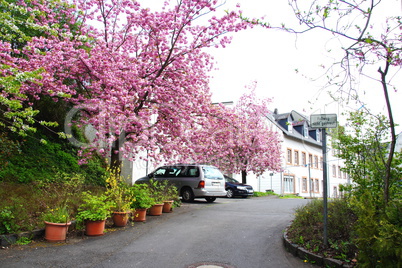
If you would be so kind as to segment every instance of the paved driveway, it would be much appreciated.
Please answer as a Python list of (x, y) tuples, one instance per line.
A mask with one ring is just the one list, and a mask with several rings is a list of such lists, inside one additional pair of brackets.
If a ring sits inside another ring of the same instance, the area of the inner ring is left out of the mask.
[(152, 268), (221, 267), (249, 268), (268, 267), (315, 267), (303, 262), (289, 253), (283, 248), (282, 237), (282, 232), (290, 222), (293, 216), (294, 208), (309, 202), (301, 199), (280, 199), (269, 197), (241, 199), (219, 199), (211, 204), (201, 200), (191, 204), (184, 203), (182, 207), (176, 209), (173, 213), (165, 214), (161, 216), (147, 216), (147, 222), (111, 231), (101, 237), (72, 239), (66, 244), (35, 243), (29, 246), (0, 250), (0, 267), (129, 267)]

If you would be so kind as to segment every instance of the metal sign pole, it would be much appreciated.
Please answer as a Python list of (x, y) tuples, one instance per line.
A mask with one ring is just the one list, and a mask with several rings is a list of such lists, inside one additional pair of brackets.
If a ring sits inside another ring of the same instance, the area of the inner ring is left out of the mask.
[(327, 176), (327, 155), (326, 134), (326, 129), (322, 128), (322, 140), (323, 167), (323, 199), (324, 213), (323, 218), (324, 216), (323, 223), (324, 231), (323, 238), (323, 243), (326, 248), (328, 246), (327, 231), (328, 207), (327, 209), (327, 206), (328, 197)]
[(324, 208), (323, 223), (324, 230), (323, 231), (323, 243), (325, 247), (328, 247), (327, 229), (328, 225), (327, 226), (328, 214), (328, 189), (327, 166), (327, 159), (326, 128), (337, 128), (337, 114), (315, 114), (310, 116), (310, 126), (313, 128), (320, 128), (322, 131), (322, 144), (323, 166), (323, 204)]

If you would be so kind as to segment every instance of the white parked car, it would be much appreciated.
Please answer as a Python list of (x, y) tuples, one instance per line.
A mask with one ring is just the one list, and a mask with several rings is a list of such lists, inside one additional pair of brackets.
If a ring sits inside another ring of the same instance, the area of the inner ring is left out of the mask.
[(159, 167), (145, 177), (139, 179), (134, 183), (147, 183), (150, 179), (159, 180), (167, 180), (177, 187), (179, 194), (184, 202), (191, 202), (196, 198), (205, 198), (209, 202), (214, 202), (217, 197), (226, 197), (225, 182), (223, 174), (216, 167), (208, 165), (190, 164), (178, 164), (176, 165)]

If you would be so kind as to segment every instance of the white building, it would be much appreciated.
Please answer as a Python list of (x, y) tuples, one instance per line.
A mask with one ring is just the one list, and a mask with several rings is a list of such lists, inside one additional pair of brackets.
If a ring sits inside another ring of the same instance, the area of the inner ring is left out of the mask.
[[(277, 109), (275, 112), (267, 117), (270, 125), (279, 132), (282, 140), (282, 163), (283, 171), (279, 173), (267, 171), (261, 176), (256, 176), (252, 174), (247, 174), (247, 183), (253, 186), (254, 190), (263, 192), (268, 190), (272, 190), (278, 194), (297, 194), (304, 197), (323, 197), (323, 165), (322, 142), (322, 134), (320, 129), (314, 129), (310, 127), (308, 118), (295, 111), (288, 113), (278, 114)], [(330, 142), (327, 140), (327, 173), (328, 197), (339, 197), (339, 185), (350, 183), (348, 175), (341, 171), (343, 164), (342, 160), (335, 157), (335, 153), (330, 147)]]
[[(261, 176), (257, 176), (251, 173), (247, 175), (247, 184), (252, 185), (255, 191), (264, 192), (268, 190), (272, 190), (278, 194), (297, 194), (304, 197), (323, 197), (323, 162), (321, 133), (321, 129), (314, 129), (309, 126), (309, 121), (307, 117), (295, 111), (287, 113), (280, 114), (276, 111), (267, 117), (268, 124), (271, 126), (272, 130), (278, 132), (282, 141), (282, 163), (283, 171), (279, 173), (267, 171)], [(343, 164), (342, 160), (335, 157), (335, 153), (330, 147), (330, 142), (327, 140), (327, 174), (328, 196), (336, 198), (340, 195), (339, 190), (339, 185), (350, 183), (348, 175), (341, 171)], [(155, 163), (139, 160), (132, 162), (123, 159), (123, 164), (122, 175), (127, 178), (129, 183), (133, 183), (139, 178), (145, 176), (156, 168)], [(241, 181), (240, 175), (234, 175), (235, 178)]]

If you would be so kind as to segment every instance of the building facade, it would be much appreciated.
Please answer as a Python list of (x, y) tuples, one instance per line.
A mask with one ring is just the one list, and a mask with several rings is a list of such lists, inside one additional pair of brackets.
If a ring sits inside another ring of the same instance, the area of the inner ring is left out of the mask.
[[(296, 194), (308, 198), (323, 197), (323, 164), (322, 141), (322, 134), (321, 129), (311, 128), (307, 117), (295, 111), (287, 113), (279, 114), (276, 109), (271, 115), (267, 116), (267, 120), (272, 129), (278, 132), (282, 140), (282, 172), (275, 172), (267, 171), (259, 177), (252, 174), (248, 174), (247, 179), (247, 183), (253, 186), (256, 191), (263, 191), (271, 190), (278, 194)], [(328, 197), (336, 198), (340, 196), (339, 185), (350, 183), (348, 175), (342, 171), (343, 161), (335, 156), (335, 152), (330, 146), (330, 142), (327, 141), (327, 175)]]
[[(280, 114), (276, 111), (267, 116), (267, 122), (273, 131), (277, 132), (281, 139), (282, 143), (282, 172), (277, 172), (267, 171), (259, 177), (251, 173), (247, 174), (247, 184), (252, 185), (255, 191), (265, 192), (271, 190), (278, 194), (296, 194), (303, 197), (310, 198), (323, 197), (323, 165), (322, 142), (322, 134), (321, 129), (317, 129), (311, 128), (307, 117), (295, 111), (287, 113)], [(350, 184), (349, 176), (342, 171), (343, 161), (335, 156), (336, 152), (330, 147), (330, 141), (327, 141), (327, 175), (328, 197), (335, 198), (341, 196), (339, 189), (340, 185)], [(154, 169), (157, 165), (151, 161), (138, 160), (133, 162), (124, 159), (123, 164), (122, 175), (127, 178), (129, 183), (133, 183), (139, 178), (145, 176)], [(241, 174), (233, 174), (234, 179), (241, 181)], [(143, 158), (147, 154), (143, 152)]]

